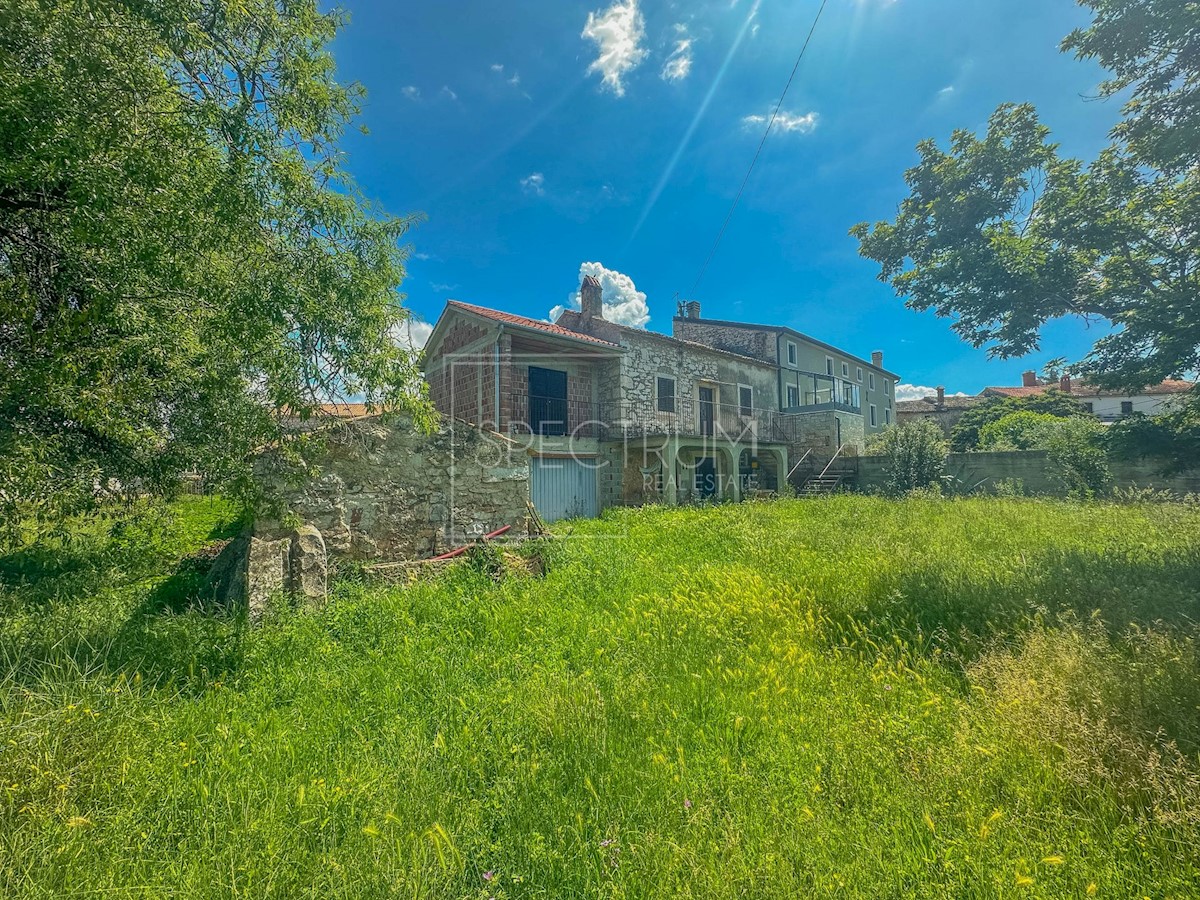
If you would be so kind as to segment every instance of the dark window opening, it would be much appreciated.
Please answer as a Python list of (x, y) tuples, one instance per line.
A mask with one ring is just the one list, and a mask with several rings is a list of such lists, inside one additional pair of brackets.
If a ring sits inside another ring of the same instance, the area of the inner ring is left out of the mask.
[(739, 386), (739, 409), (741, 416), (752, 416), (752, 389), (748, 386)]
[(657, 407), (658, 411), (672, 413), (676, 411), (675, 402), (675, 383), (674, 379), (667, 377), (658, 377), (657, 382)]
[(567, 429), (567, 372), (530, 366), (529, 371), (529, 427), (533, 434), (556, 436), (566, 435)]
[(1133, 401), (1121, 401), (1120, 407), (1122, 415), (1131, 415), (1133, 412)]

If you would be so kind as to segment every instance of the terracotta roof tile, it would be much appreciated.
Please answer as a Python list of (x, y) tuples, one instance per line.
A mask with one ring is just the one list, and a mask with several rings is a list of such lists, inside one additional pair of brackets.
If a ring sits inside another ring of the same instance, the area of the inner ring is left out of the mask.
[[(1165, 380), (1159, 384), (1146, 387), (1136, 392), (1096, 388), (1083, 382), (1076, 381), (1072, 383), (1069, 395), (1080, 397), (1102, 396), (1111, 397), (1120, 397), (1138, 395), (1182, 394), (1194, 388), (1194, 382), (1179, 380)], [(985, 388), (980, 394), (1015, 398), (1020, 398), (1038, 395), (1052, 388), (1058, 389), (1060, 384), (1056, 383), (1014, 387), (997, 386)]]
[(619, 346), (610, 342), (584, 333), (573, 331), (555, 324), (474, 305), (450, 299), (448, 305), (465, 310), (497, 322), (536, 330), (551, 335), (579, 340), (607, 347)]

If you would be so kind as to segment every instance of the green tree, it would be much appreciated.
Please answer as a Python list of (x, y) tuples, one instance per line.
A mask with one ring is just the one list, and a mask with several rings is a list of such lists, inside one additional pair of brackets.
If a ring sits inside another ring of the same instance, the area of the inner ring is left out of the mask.
[(1064, 420), (1050, 414), (1026, 410), (1010, 412), (998, 419), (989, 423), (980, 429), (979, 438), (979, 449), (998, 450), (1027, 450), (1037, 446), (1048, 425), (1053, 425)]
[(415, 359), (391, 338), (406, 315), (398, 292), (406, 250), (398, 244), (413, 219), (389, 217), (364, 200), (341, 167), (337, 141), (358, 110), (359, 88), (337, 84), (328, 45), (343, 21), (338, 13), (322, 13), (312, 0), (0, 0), (0, 451), (0, 503), (9, 517), (31, 512), (52, 516), (93, 498), (105, 484), (167, 491), (185, 469), (198, 468), (219, 484), (244, 478), (250, 450), (280, 437), (280, 411), (304, 418), (322, 401), (360, 395), (372, 403), (425, 413)]
[(941, 428), (929, 419), (920, 420), (885, 430), (871, 444), (870, 452), (888, 457), (886, 470), (889, 492), (898, 495), (915, 490), (939, 486), (944, 476), (949, 449)]
[(978, 449), (981, 443), (981, 433), (989, 425), (1013, 413), (1027, 412), (1058, 417), (1083, 416), (1089, 415), (1079, 403), (1068, 394), (1052, 388), (1035, 395), (1015, 398), (991, 397), (965, 411), (950, 432), (950, 447), (953, 452), (963, 452)]
[(1031, 105), (1001, 105), (992, 116), (982, 138), (963, 130), (953, 132), (947, 151), (926, 140), (918, 146), (919, 162), (905, 175), (910, 191), (894, 221), (854, 226), (862, 255), (881, 264), (880, 276), (913, 308), (956, 318), (952, 327), (969, 342), (1003, 358), (1036, 350), (1041, 326), (1061, 316), (1082, 316), (1111, 326), (1074, 370), (1100, 385), (1136, 388), (1200, 369), (1200, 95), (1200, 4), (1175, 0), (1078, 0), (1096, 14), (1091, 27), (1068, 35), (1063, 48), (1096, 59), (1114, 74), (1102, 89), (1107, 97), (1125, 91), (1130, 97), (1109, 147), (1090, 163), (1062, 157)]
[(1104, 492), (1111, 486), (1112, 478), (1105, 446), (1106, 428), (1096, 419), (1085, 417), (1052, 419), (1040, 426), (1033, 442), (1033, 448), (1046, 449), (1051, 466), (1050, 471), (1061, 481), (1072, 496), (1088, 498)]

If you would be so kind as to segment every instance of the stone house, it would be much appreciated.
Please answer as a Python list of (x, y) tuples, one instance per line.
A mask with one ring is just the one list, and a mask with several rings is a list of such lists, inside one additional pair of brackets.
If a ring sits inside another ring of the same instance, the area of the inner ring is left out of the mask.
[(789, 329), (701, 319), (698, 303), (682, 306), (670, 336), (605, 320), (599, 281), (589, 276), (580, 287), (581, 309), (564, 312), (555, 324), (450, 300), (425, 346), (425, 370), (433, 403), (447, 418), (497, 432), (518, 441), (529, 458), (530, 492), (535, 506), (547, 519), (596, 514), (606, 506), (713, 499), (740, 499), (754, 492), (782, 490), (797, 463), (858, 454), (868, 434), (892, 423), (895, 374), (883, 370), (881, 353), (867, 361)]
[(942, 430), (948, 436), (966, 411), (983, 402), (984, 398), (976, 396), (947, 396), (944, 387), (940, 386), (936, 389), (936, 394), (913, 400), (896, 402), (896, 421), (900, 426), (922, 419), (933, 420)]

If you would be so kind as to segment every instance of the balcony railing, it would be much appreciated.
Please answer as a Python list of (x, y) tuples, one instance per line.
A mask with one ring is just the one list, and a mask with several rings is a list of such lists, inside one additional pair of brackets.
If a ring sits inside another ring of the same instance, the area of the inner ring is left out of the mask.
[(790, 387), (794, 393), (788, 394), (790, 400), (797, 400), (796, 406), (789, 405), (787, 409), (793, 411), (810, 411), (814, 409), (836, 409), (855, 412), (861, 412), (861, 385), (849, 380), (835, 376), (801, 372), (787, 372), (788, 382), (785, 391)]
[(589, 401), (582, 401), (518, 393), (514, 393), (511, 398), (509, 409), (509, 432), (515, 434), (530, 434), (548, 436), (592, 437), (605, 438), (606, 424), (601, 417), (598, 405)]
[(613, 437), (692, 436), (723, 438), (744, 441), (779, 441), (779, 412), (772, 410), (742, 407), (738, 404), (699, 401), (688, 398), (675, 398), (668, 409), (662, 409), (658, 403), (624, 404), (605, 406), (609, 435)]

